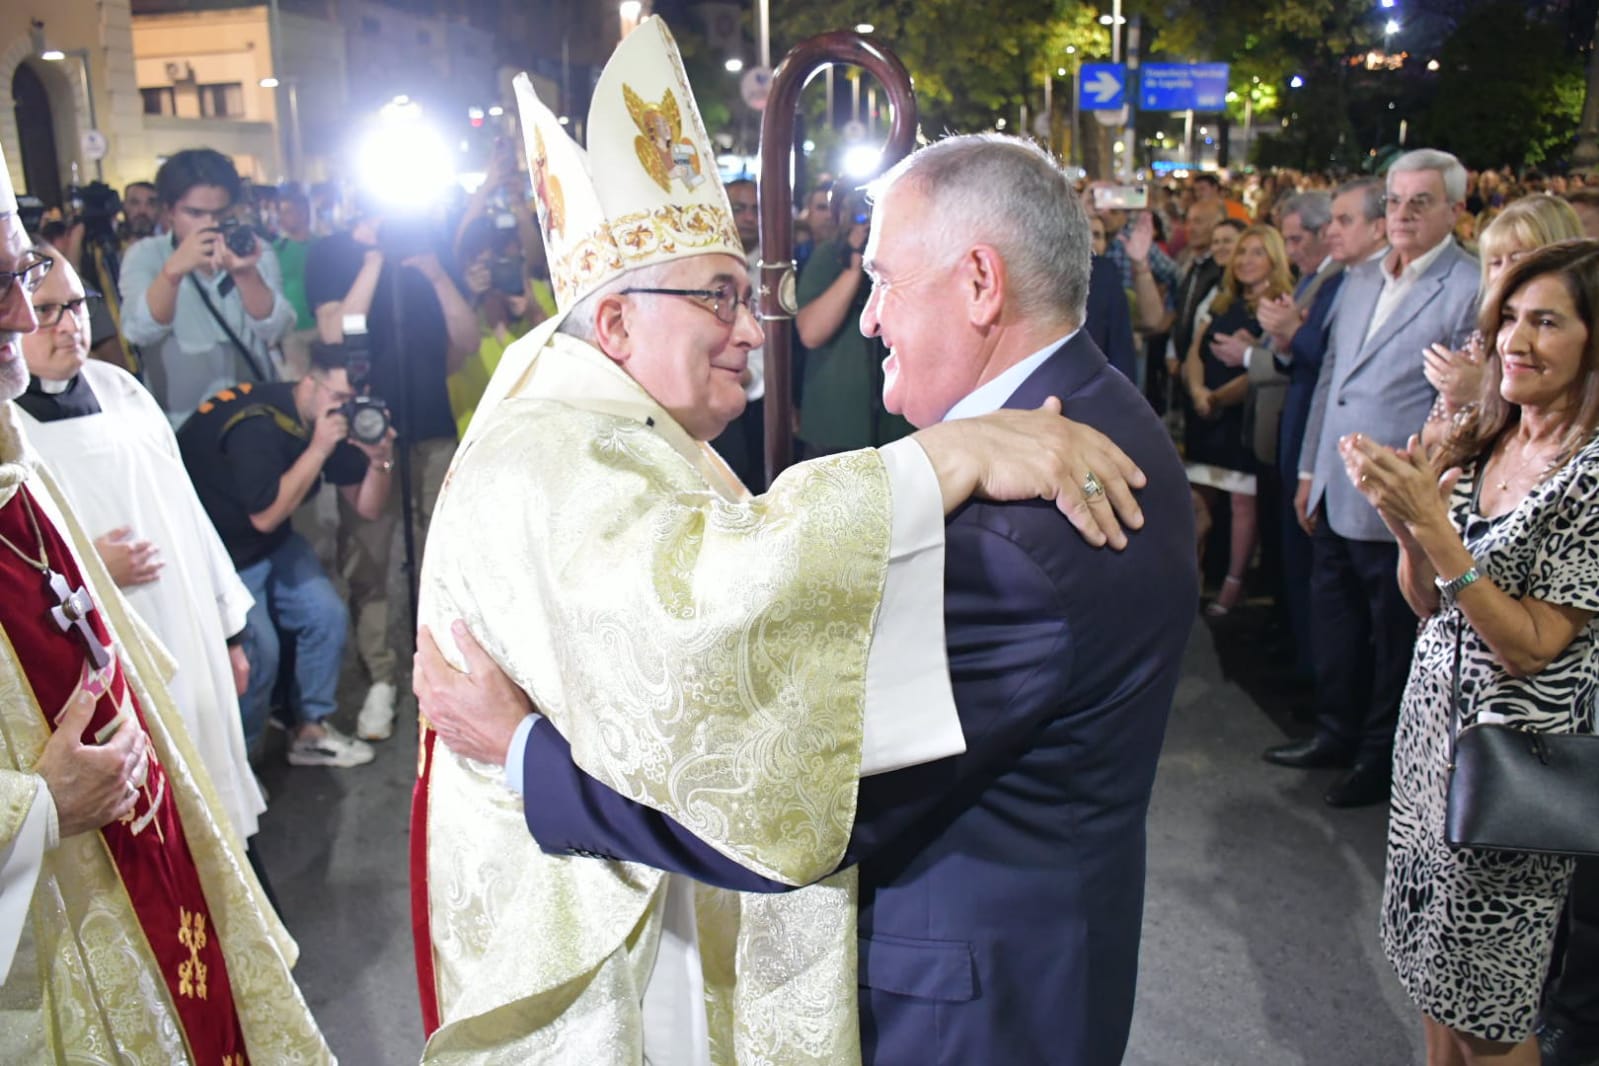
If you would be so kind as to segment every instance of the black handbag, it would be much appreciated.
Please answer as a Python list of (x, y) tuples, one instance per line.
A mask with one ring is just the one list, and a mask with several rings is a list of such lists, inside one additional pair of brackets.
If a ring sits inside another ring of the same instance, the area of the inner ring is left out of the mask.
[(1599, 855), (1599, 735), (1532, 732), (1497, 723), (1479, 723), (1459, 728), (1465, 717), (1461, 689), (1462, 634), (1469, 622), (1462, 613), (1456, 635), (1450, 714), (1449, 775), (1444, 839), (1451, 849), (1474, 848), (1579, 857)]

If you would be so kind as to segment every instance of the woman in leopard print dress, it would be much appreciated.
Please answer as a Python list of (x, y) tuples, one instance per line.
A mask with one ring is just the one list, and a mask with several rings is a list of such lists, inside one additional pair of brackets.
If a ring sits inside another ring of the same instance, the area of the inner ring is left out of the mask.
[(1459, 638), (1462, 721), (1500, 721), (1535, 732), (1593, 732), (1599, 667), (1599, 327), (1599, 241), (1568, 241), (1542, 248), (1516, 264), (1485, 298), (1480, 328), (1497, 342), (1486, 360), (1483, 393), (1431, 462), (1416, 443), (1399, 453), (1356, 435), (1341, 442), (1348, 474), (1383, 517), (1401, 545), (1399, 585), (1423, 622), (1401, 711), (1396, 743), (1382, 928), (1384, 950), (1423, 1017), (1430, 1066), (1538, 1066), (1538, 1047), (1531, 1034), (1573, 865), (1565, 858), (1446, 847), (1444, 825), (1456, 642)]

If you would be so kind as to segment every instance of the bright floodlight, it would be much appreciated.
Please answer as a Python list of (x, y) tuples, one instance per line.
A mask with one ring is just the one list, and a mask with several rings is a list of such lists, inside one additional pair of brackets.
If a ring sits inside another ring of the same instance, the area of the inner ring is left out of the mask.
[(1105, 15), (1101, 15), (1098, 20), (1101, 25), (1109, 26), (1113, 24), (1113, 16), (1107, 14)]
[(1401, 31), (1401, 25), (1398, 20), (1390, 19), (1385, 23), (1384, 30), (1385, 35), (1394, 35)]
[(862, 34), (870, 34), (874, 32), (875, 27), (872, 23), (863, 22), (855, 25), (854, 28), (855, 32)]
[(1396, 0), (1381, 0), (1381, 7), (1385, 9), (1390, 9), (1394, 7)]
[(875, 173), (881, 163), (882, 151), (878, 146), (857, 145), (845, 150), (841, 167), (847, 176), (855, 178), (867, 178)]
[(744, 66), (743, 60), (737, 57), (733, 57), (726, 60), (724, 66), (727, 71), (731, 73), (738, 73), (742, 71)]
[(418, 106), (408, 103), (385, 105), (378, 121), (360, 143), (356, 158), (358, 175), (362, 185), (380, 202), (394, 208), (415, 209), (431, 206), (454, 179), (449, 146), (438, 132), (423, 120)]
[(40, 58), (46, 61), (57, 62), (66, 59), (65, 52), (59, 49), (47, 49), (40, 54)]
[(1298, 75), (1294, 75), (1290, 81), (1290, 87), (1295, 89), (1303, 87), (1304, 83), (1304, 79)]
[(280, 83), (276, 77), (268, 76), (260, 79), (258, 83), (261, 88), (269, 89), (273, 89), (278, 87)]
[(618, 6), (620, 16), (623, 21), (630, 24), (635, 24), (640, 20), (642, 12), (642, 0), (622, 0)]

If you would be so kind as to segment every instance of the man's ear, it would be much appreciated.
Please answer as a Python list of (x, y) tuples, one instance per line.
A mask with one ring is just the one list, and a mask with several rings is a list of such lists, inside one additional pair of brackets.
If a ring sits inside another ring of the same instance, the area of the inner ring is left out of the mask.
[(998, 322), (1004, 307), (1008, 280), (1004, 261), (996, 249), (990, 245), (978, 244), (968, 249), (956, 267), (970, 322), (976, 327), (988, 327)]
[(620, 365), (624, 365), (632, 356), (632, 341), (628, 320), (628, 302), (618, 295), (611, 295), (600, 300), (595, 310), (595, 330), (596, 346), (606, 355)]

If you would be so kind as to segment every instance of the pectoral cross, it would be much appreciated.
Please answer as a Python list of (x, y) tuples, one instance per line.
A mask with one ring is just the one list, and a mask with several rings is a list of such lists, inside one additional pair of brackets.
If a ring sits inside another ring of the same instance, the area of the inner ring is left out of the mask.
[(64, 634), (76, 629), (87, 646), (91, 658), (96, 669), (104, 669), (111, 661), (110, 650), (102, 644), (89, 623), (89, 616), (94, 607), (92, 600), (84, 588), (72, 589), (67, 579), (53, 569), (48, 572), (48, 581), (51, 589), (58, 601), (58, 605), (50, 609), (51, 619)]

